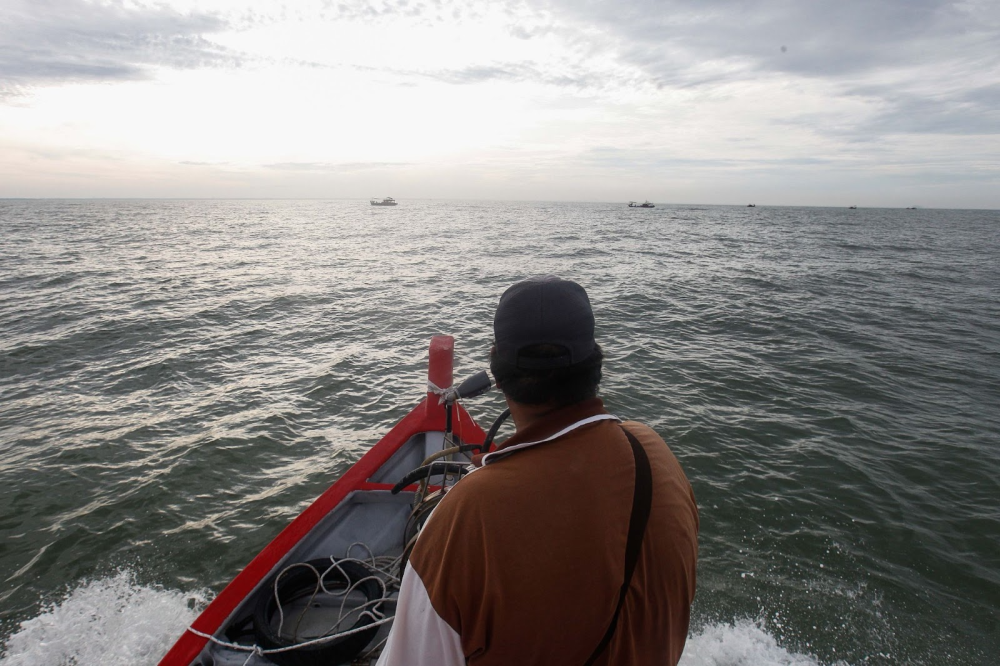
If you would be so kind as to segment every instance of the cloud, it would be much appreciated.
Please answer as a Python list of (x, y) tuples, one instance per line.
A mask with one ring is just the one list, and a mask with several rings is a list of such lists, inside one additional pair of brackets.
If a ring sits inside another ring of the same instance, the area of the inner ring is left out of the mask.
[(421, 17), (429, 14), (433, 15), (441, 10), (442, 2), (430, 3), (406, 0), (384, 0), (377, 2), (366, 0), (359, 2), (346, 2), (339, 0), (325, 0), (322, 4), (323, 8), (327, 14), (331, 14), (339, 19), (353, 20), (366, 19), (376, 19), (386, 17)]
[(507, 62), (479, 65), (471, 65), (467, 67), (426, 72), (411, 71), (402, 73), (409, 77), (420, 76), (458, 85), (470, 85), (495, 81), (518, 82), (529, 81), (559, 87), (573, 87), (583, 89), (601, 87), (607, 82), (607, 77), (583, 70), (568, 70), (572, 73), (564, 73), (568, 68), (554, 68), (550, 65), (541, 64), (533, 62)]
[(863, 2), (815, 3), (792, 0), (720, 0), (707, 5), (699, 0), (624, 0), (617, 2), (566, 0), (544, 0), (536, 6), (547, 8), (560, 30), (576, 29), (578, 45), (609, 54), (643, 73), (643, 78), (660, 89), (711, 89), (741, 82), (771, 80), (793, 86), (796, 80), (822, 80), (837, 97), (861, 96), (880, 109), (871, 121), (857, 125), (857, 132), (902, 131), (924, 133), (998, 133), (996, 77), (1000, 67), (1000, 3), (983, 0), (867, 0)]
[(121, 2), (98, 3), (81, 0), (10, 0), (0, 10), (0, 95), (14, 96), (33, 86), (71, 82), (136, 80), (149, 77), (150, 68), (161, 66), (183, 69), (240, 64), (240, 56), (210, 41), (206, 36), (227, 29), (227, 21), (215, 15), (194, 13), (184, 14), (162, 6), (127, 6)]
[(889, 87), (853, 89), (852, 93), (881, 100), (880, 108), (872, 117), (860, 123), (854, 133), (881, 135), (885, 134), (914, 133), (964, 135), (1000, 134), (1000, 85), (995, 84), (960, 90), (944, 90), (935, 95), (921, 94)]
[(406, 162), (360, 162), (338, 163), (314, 162), (285, 162), (281, 163), (264, 164), (263, 167), (270, 170), (300, 172), (318, 172), (341, 173), (411, 166)]
[(680, 61), (739, 60), (755, 71), (791, 72), (814, 75), (830, 75), (862, 72), (893, 65), (929, 62), (940, 56), (935, 47), (952, 40), (970, 43), (970, 35), (986, 30), (991, 20), (995, 30), (998, 11), (987, 2), (956, 2), (952, 0), (867, 0), (863, 2), (805, 3), (794, 0), (719, 0), (709, 5), (698, 0), (591, 2), (572, 0), (552, 0), (545, 4), (561, 19), (573, 21), (578, 25), (596, 27), (617, 42), (625, 58), (646, 68), (654, 75), (669, 75)]
[[(936, 72), (941, 62), (963, 58), (983, 72), (1000, 66), (996, 35), (1000, 19), (1000, 4), (987, 0), (873, 0), (832, 3), (804, 3), (797, 0), (718, 0), (708, 5), (700, 0), (544, 0), (510, 1), (502, 5), (446, 0), (334, 0), (251, 9), (225, 17), (205, 12), (182, 13), (164, 6), (78, 0), (8, 0), (0, 11), (0, 95), (13, 95), (27, 86), (70, 81), (126, 80), (149, 77), (152, 67), (190, 68), (238, 66), (248, 58), (209, 39), (212, 34), (268, 24), (400, 20), (427, 25), (449, 23), (454, 31), (490, 15), (506, 19), (508, 34), (518, 41), (549, 40), (561, 44), (560, 52), (520, 59), (467, 61), (426, 75), (457, 86), (492, 81), (530, 81), (552, 86), (603, 89), (619, 83), (635, 88), (709, 88), (766, 76), (823, 78), (857, 85), (857, 78), (894, 68)], [(289, 63), (307, 67), (310, 60), (290, 56)]]
[[(653, 174), (663, 183), (721, 177), (775, 182), (780, 189), (790, 177), (822, 181), (821, 172), (867, 188), (863, 173), (903, 179), (938, 171), (995, 179), (1000, 123), (1000, 4), (995, 0), (851, 0), (831, 4), (790, 0), (320, 0), (97, 0), (0, 0), (0, 97), (8, 145), (36, 145), (48, 150), (88, 145), (112, 155), (147, 155), (207, 184), (218, 173), (233, 183), (244, 176), (277, 183), (356, 183), (428, 174), (429, 165), (447, 165), (464, 177), (481, 163), (482, 183), (518, 183), (525, 173), (535, 174), (540, 188), (583, 173), (598, 183), (605, 172), (628, 184)], [(59, 95), (29, 95), (38, 86), (159, 79), (158, 85), (75, 86)], [(592, 185), (574, 185), (588, 197)], [(24, 158), (28, 170), (43, 162)]]
[(686, 172), (693, 170), (719, 171), (734, 170), (745, 172), (752, 170), (772, 169), (784, 171), (806, 167), (827, 166), (837, 164), (837, 160), (818, 157), (776, 158), (759, 157), (749, 158), (689, 158), (663, 155), (660, 150), (624, 149), (606, 146), (590, 148), (577, 158), (582, 163), (599, 168), (603, 171), (612, 170), (647, 173)]

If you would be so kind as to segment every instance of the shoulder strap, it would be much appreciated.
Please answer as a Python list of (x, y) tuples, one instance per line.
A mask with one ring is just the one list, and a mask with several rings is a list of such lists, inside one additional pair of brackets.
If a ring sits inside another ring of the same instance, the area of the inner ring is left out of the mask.
[(586, 662), (586, 666), (592, 666), (608, 646), (614, 634), (625, 598), (640, 555), (641, 545), (651, 509), (652, 491), (651, 470), (646, 452), (633, 434), (623, 427), (623, 431), (630, 443), (635, 462), (635, 479), (633, 499), (626, 548), (624, 572), (624, 580), (621, 588), (617, 606), (606, 633), (593, 653)]

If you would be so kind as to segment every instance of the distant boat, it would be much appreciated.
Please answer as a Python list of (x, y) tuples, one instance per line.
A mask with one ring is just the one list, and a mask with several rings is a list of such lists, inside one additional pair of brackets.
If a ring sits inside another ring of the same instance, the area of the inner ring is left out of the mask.
[(756, 205), (752, 203), (751, 203), (746, 207), (756, 207)]
[(857, 206), (853, 205), (848, 207), (850, 208), (848, 209), (853, 209), (851, 210), (857, 209)]
[(654, 204), (647, 200), (640, 204), (634, 201), (629, 201), (628, 207), (635, 208), (655, 208)]
[(391, 197), (387, 197), (379, 201), (377, 198), (372, 198), (369, 203), (373, 206), (396, 206), (397, 202)]

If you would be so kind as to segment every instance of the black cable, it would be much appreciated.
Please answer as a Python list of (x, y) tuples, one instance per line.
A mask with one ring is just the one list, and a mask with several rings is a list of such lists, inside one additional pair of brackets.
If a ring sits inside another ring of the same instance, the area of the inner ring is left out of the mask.
[(487, 453), (499, 429), (503, 423), (510, 415), (510, 411), (509, 408), (503, 411), (493, 423), (488, 432), (481, 449), (483, 453)]

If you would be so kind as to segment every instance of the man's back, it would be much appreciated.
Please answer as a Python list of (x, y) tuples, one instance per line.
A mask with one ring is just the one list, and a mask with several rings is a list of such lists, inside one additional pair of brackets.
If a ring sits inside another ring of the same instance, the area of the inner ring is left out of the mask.
[[(616, 419), (587, 423), (558, 438), (505, 454), (508, 448), (546, 438), (587, 417), (605, 413), (600, 400), (593, 399), (558, 411), (544, 421), (517, 433), (489, 463), (457, 484), (434, 512), (409, 560), (435, 611), (460, 638), (462, 652), (472, 664), (584, 664), (602, 638), (615, 611), (624, 574), (624, 562), (636, 467), (628, 441)], [(635, 422), (624, 425), (638, 438), (649, 458), (653, 482), (652, 505), (640, 556), (612, 641), (597, 663), (668, 664), (678, 661), (687, 634), (689, 607), (694, 594), (697, 553), (697, 510), (689, 483), (669, 448), (652, 430)]]

